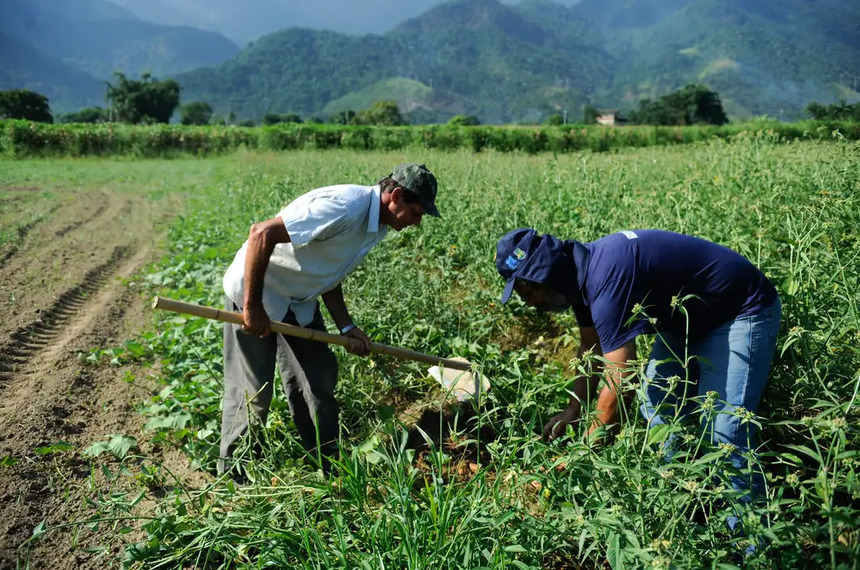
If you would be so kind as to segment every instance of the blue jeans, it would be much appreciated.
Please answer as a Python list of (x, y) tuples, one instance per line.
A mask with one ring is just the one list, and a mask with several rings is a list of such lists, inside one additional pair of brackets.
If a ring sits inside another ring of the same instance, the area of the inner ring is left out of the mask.
[[(755, 424), (744, 416), (744, 409), (755, 414), (768, 378), (781, 318), (781, 304), (778, 298), (772, 305), (760, 313), (735, 319), (716, 328), (705, 337), (689, 344), (685, 350), (685, 338), (673, 334), (659, 333), (651, 353), (641, 392), (641, 412), (650, 426), (666, 423), (671, 416), (684, 417), (697, 410), (702, 412), (701, 426), (713, 444), (732, 444), (736, 449), (729, 455), (732, 465), (747, 476), (731, 475), (730, 480), (733, 488), (742, 493), (740, 501), (749, 502), (764, 494), (764, 482), (760, 471), (750, 469), (744, 456), (748, 454), (755, 434)], [(702, 410), (703, 401), (714, 408)], [(672, 390), (672, 377), (680, 377)]]

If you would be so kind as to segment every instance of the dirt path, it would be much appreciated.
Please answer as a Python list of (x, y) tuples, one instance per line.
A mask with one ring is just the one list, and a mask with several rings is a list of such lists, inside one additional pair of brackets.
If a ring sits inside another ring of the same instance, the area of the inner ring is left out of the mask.
[[(2, 188), (5, 197), (2, 221), (17, 220), (15, 238), (0, 249), (0, 298), (5, 314), (0, 321), (0, 537), (0, 568), (13, 568), (25, 562), (32, 568), (103, 568), (107, 562), (79, 548), (88, 545), (86, 537), (70, 530), (49, 532), (27, 552), (27, 561), (19, 559), (19, 545), (32, 535), (34, 527), (45, 519), (48, 528), (92, 516), (84, 498), (90, 495), (91, 462), (81, 454), (92, 442), (108, 440), (111, 433), (139, 434), (143, 420), (134, 410), (134, 405), (150, 394), (146, 381), (130, 383), (122, 380), (130, 369), (87, 365), (82, 358), (94, 347), (109, 348), (119, 346), (149, 323), (150, 313), (145, 299), (130, 278), (158, 256), (158, 222), (170, 208), (157, 208), (144, 196), (101, 190), (51, 192), (48, 199), (39, 187)], [(70, 445), (52, 453), (38, 453), (60, 441)]]

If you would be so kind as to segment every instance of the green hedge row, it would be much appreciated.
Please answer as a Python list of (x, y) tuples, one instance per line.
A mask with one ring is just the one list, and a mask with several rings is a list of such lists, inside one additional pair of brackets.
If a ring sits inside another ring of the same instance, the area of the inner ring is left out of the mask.
[(314, 149), (345, 148), (359, 150), (391, 150), (409, 147), (431, 148), (447, 150), (466, 148), (476, 151), (487, 149), (533, 153), (542, 151), (567, 152), (586, 150), (601, 152), (619, 148), (688, 143), (717, 137), (728, 138), (752, 132), (761, 133), (783, 140), (839, 137), (860, 141), (860, 122), (808, 121), (793, 123), (761, 122), (715, 126), (664, 127), (646, 126), (603, 127), (598, 125), (586, 126), (484, 126), (470, 127), (439, 125), (396, 127), (341, 126), (337, 125), (279, 125), (259, 127), (154, 125), (138, 126), (111, 123), (55, 125), (22, 121), (0, 121), (0, 154), (14, 158), (49, 156), (93, 156), (126, 155), (144, 157), (157, 157), (188, 153), (198, 155), (230, 152), (240, 148), (275, 151), (309, 148)]

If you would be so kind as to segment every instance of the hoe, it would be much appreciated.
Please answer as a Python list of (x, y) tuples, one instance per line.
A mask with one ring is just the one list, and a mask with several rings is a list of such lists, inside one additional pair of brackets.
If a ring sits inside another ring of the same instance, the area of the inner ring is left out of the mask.
[[(472, 372), (472, 364), (464, 358), (456, 357), (449, 359), (388, 345), (377, 343), (371, 343), (371, 353), (386, 355), (433, 365), (428, 371), (429, 375), (434, 377), (447, 390), (461, 402), (488, 390), (490, 386), (488, 379), (477, 372)], [(241, 313), (224, 310), (162, 297), (154, 297), (152, 308), (165, 310), (239, 325), (243, 324), (243, 318)], [(271, 331), (294, 337), (343, 346), (347, 346), (349, 342), (345, 337), (277, 321), (271, 321)]]

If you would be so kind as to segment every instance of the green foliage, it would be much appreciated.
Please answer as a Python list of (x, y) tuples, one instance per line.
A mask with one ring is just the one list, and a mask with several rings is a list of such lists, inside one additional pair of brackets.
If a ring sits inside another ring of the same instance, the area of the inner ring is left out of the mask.
[(586, 104), (583, 108), (583, 123), (587, 125), (592, 125), (596, 123), (597, 118), (600, 114), (600, 112), (597, 108), (590, 104)]
[(34, 449), (33, 452), (39, 455), (45, 455), (72, 450), (74, 448), (71, 444), (61, 441), (50, 444), (46, 446), (41, 446)]
[(59, 120), (60, 123), (98, 123), (110, 121), (109, 111), (100, 107), (89, 107), (78, 111), (60, 115)]
[(333, 149), (344, 148), (360, 150), (429, 149), (456, 150), (460, 149), (509, 151), (570, 153), (585, 150), (604, 152), (633, 147), (685, 144), (716, 138), (725, 139), (748, 136), (752, 132), (768, 131), (785, 140), (831, 138), (860, 140), (860, 122), (812, 121), (796, 123), (762, 122), (716, 126), (657, 127), (631, 126), (608, 128), (596, 125), (585, 126), (511, 127), (480, 126), (467, 128), (445, 125), (394, 127), (318, 124), (278, 124), (261, 128), (224, 125), (222, 119), (215, 117), (212, 126), (182, 126), (178, 125), (136, 126), (115, 124), (77, 125), (49, 125), (18, 121), (0, 121), (0, 153), (13, 157), (44, 156), (95, 156), (128, 155), (140, 157), (174, 156), (178, 153), (205, 154), (231, 152), (241, 148), (277, 151), (300, 149)]
[(810, 103), (803, 111), (816, 120), (851, 120), (860, 122), (860, 103), (849, 104), (843, 100), (837, 103), (826, 105), (815, 102)]
[(45, 123), (54, 123), (47, 97), (38, 93), (22, 89), (0, 91), (0, 119), (20, 119)]
[(343, 110), (335, 113), (331, 115), (328, 122), (332, 124), (346, 125), (350, 124), (354, 124), (356, 113), (351, 110)]
[(173, 79), (158, 81), (148, 73), (144, 73), (139, 80), (130, 80), (122, 72), (114, 72), (115, 83), (108, 85), (106, 98), (112, 103), (112, 113), (117, 121), (135, 124), (140, 123), (168, 123), (180, 100), (180, 85)]
[[(306, 146), (280, 154), (244, 152), (216, 159), (138, 160), (9, 162), (3, 174), (11, 183), (63, 175), (94, 185), (132, 179), (148, 184), (154, 171), (165, 188), (190, 191), (187, 213), (170, 224), (167, 254), (142, 277), (156, 293), (219, 307), (224, 299), (219, 280), (254, 220), (266, 219), (304, 191), (340, 180), (372, 184), (408, 153), (431, 167), (440, 179), (439, 207), (446, 217), (387, 237), (343, 283), (351, 314), (373, 340), (434, 354), (466, 357), (491, 379), (492, 389), (476, 407), (451, 407), (423, 365), (381, 357), (365, 359), (339, 351), (342, 430), (338, 477), (325, 481), (304, 458), (285, 400), (276, 397), (267, 422), (237, 455), (251, 475), (245, 487), (196, 471), (193, 484), (179, 485), (166, 468), (136, 456), (103, 473), (110, 486), (98, 487), (87, 497), (94, 514), (85, 524), (128, 530), (98, 534), (108, 552), (122, 551), (129, 567), (428, 568), (620, 568), (727, 568), (731, 560), (750, 568), (852, 568), (860, 553), (857, 480), (860, 475), (860, 349), (860, 275), (854, 270), (860, 251), (860, 154), (857, 143), (818, 123), (782, 126), (797, 132), (789, 137), (768, 123), (692, 144), (621, 148), (611, 153), (496, 152), (511, 132), (534, 138), (564, 129), (362, 128), (319, 130), (303, 126), (258, 129), (273, 137), (301, 132)], [(651, 431), (636, 414), (625, 420), (617, 437), (599, 446), (585, 436), (587, 421), (550, 445), (540, 440), (540, 426), (567, 403), (571, 382), (595, 363), (574, 358), (577, 335), (572, 315), (538, 315), (516, 300), (503, 307), (497, 302), (503, 285), (492, 263), (495, 240), (520, 224), (586, 241), (630, 227), (658, 227), (705, 237), (739, 251), (763, 269), (780, 291), (784, 314), (773, 369), (756, 422), (763, 426), (757, 461), (767, 478), (766, 500), (740, 508), (746, 531), (732, 536), (724, 527), (734, 496), (720, 467), (728, 450), (709, 446), (693, 421)], [(211, 470), (218, 452), (222, 368), (220, 323), (162, 312), (152, 330), (111, 356), (150, 362), (160, 385), (157, 395), (141, 406), (153, 444), (184, 451), (195, 468)], [(432, 137), (437, 146), (355, 153), (377, 130), (390, 140), (406, 133)], [(588, 134), (640, 132), (674, 143), (707, 129), (585, 129)], [(310, 144), (326, 145), (332, 132), (351, 137), (341, 150), (311, 150)], [(481, 154), (443, 142), (465, 130)], [(670, 433), (678, 434), (681, 450), (667, 460), (660, 447)], [(450, 437), (443, 438), (433, 412), (442, 409), (451, 418)], [(423, 410), (431, 417), (421, 432), (408, 433)], [(743, 549), (755, 541), (761, 550), (743, 560)]]
[(298, 114), (294, 113), (278, 114), (280, 113), (267, 113), (263, 118), (263, 125), (272, 125), (282, 123), (302, 123), (302, 119)]
[(640, 124), (663, 125), (687, 125), (700, 124), (723, 125), (729, 121), (724, 111), (718, 94), (699, 84), (691, 84), (678, 91), (666, 95), (655, 101), (647, 99), (640, 101), (638, 109), (631, 112), (630, 118), (633, 123)]
[(387, 126), (399, 126), (407, 123), (400, 112), (396, 102), (392, 100), (383, 100), (374, 102), (371, 108), (358, 112), (352, 121), (353, 124), (364, 125)]
[[(126, 559), (143, 566), (246, 565), (338, 567), (541, 568), (567, 565), (666, 568), (723, 567), (761, 536), (760, 551), (742, 562), (746, 568), (850, 567), (860, 554), (856, 480), (860, 476), (858, 415), (860, 284), (852, 263), (860, 255), (857, 142), (841, 140), (785, 142), (776, 131), (766, 129), (685, 146), (623, 150), (612, 154), (540, 154), (423, 150), (421, 157), (439, 175), (442, 219), (388, 237), (344, 283), (352, 314), (373, 340), (442, 355), (463, 355), (478, 365), (494, 385), (474, 415), (468, 407), (451, 413), (461, 421), (443, 446), (433, 442), (438, 425), (426, 424), (427, 449), (415, 450), (408, 440), (406, 406), (430, 411), (447, 406), (420, 365), (341, 354), (342, 450), (337, 479), (322, 482), (302, 457), (286, 403), (277, 399), (257, 441), (263, 450), (259, 459), (239, 450), (252, 479), (244, 489), (216, 480), (202, 492), (179, 488), (159, 501), (145, 528), (146, 538), (126, 548)], [(767, 501), (741, 508), (747, 532), (733, 537), (723, 525), (734, 497), (720, 467), (728, 450), (708, 446), (694, 425), (676, 422), (664, 430), (647, 430), (642, 420), (631, 416), (616, 439), (598, 447), (583, 436), (587, 422), (549, 446), (538, 438), (541, 424), (566, 404), (570, 382), (592, 364), (569, 354), (577, 336), (571, 315), (538, 316), (517, 301), (499, 306), (502, 285), (490, 260), (495, 240), (515, 223), (586, 241), (628, 227), (659, 227), (706, 237), (738, 250), (764, 269), (779, 289), (785, 314), (773, 371), (760, 413), (764, 432), (758, 458), (768, 480)], [(252, 220), (263, 219), (303, 192), (337, 179), (373, 182), (403, 153), (298, 150), (271, 159), (267, 155), (222, 158), (222, 175), (201, 180), (189, 206), (194, 213), (171, 226), (169, 254), (147, 278), (159, 293), (216, 305), (222, 301), (219, 279)], [(220, 327), (213, 322), (162, 313), (154, 333), (140, 342), (159, 365), (163, 389), (146, 407), (150, 430), (163, 445), (174, 444), (201, 466), (211, 466), (216, 455), (221, 384)], [(679, 436), (682, 449), (667, 461), (659, 449), (671, 430)], [(469, 128), (489, 140), (505, 129)], [(212, 164), (194, 160), (187, 165), (207, 173)], [(151, 486), (154, 476), (149, 468), (137, 475)], [(108, 513), (113, 505), (105, 498), (99, 512)]]
[(122, 434), (112, 434), (110, 441), (104, 442), (95, 442), (83, 451), (84, 455), (92, 457), (96, 457), (103, 453), (108, 452), (112, 453), (117, 459), (124, 459), (129, 453), (133, 449), (137, 448), (137, 439), (133, 437)]
[(556, 113), (549, 116), (544, 122), (545, 125), (550, 126), (558, 126), (564, 124), (564, 119), (563, 115)]
[(189, 153), (195, 155), (229, 152), (245, 147), (256, 147), (258, 136), (253, 129), (233, 127), (199, 127), (168, 125), (131, 126), (114, 123), (104, 123), (89, 125), (43, 125), (22, 121), (5, 121), (0, 124), (0, 153), (16, 157), (57, 155), (74, 156), (100, 156), (123, 155), (142, 157), (174, 156), (178, 153)]
[(195, 101), (181, 106), (181, 114), (180, 123), (184, 125), (207, 125), (211, 122), (213, 111), (212, 107), (208, 103), (201, 101)]
[(472, 115), (456, 115), (448, 120), (447, 124), (453, 126), (477, 126), (481, 124), (478, 118)]
[(803, 105), (812, 100), (857, 99), (859, 6), (853, 2), (789, 0), (778, 11), (763, 0), (725, 3), (717, 0), (649, 1), (582, 1), (570, 6), (541, 1), (511, 3), (474, 0), (443, 3), (381, 35), (354, 36), (289, 28), (266, 36), (225, 64), (177, 76), (186, 93), (211, 102), (220, 113), (232, 106), (243, 116), (261, 116), (269, 109), (292, 109), (305, 116), (367, 107), (372, 100), (391, 99), (408, 112), (411, 123), (443, 123), (458, 113), (474, 115), (484, 124), (539, 124), (559, 109), (580, 109), (587, 103), (628, 112), (638, 99), (656, 99), (692, 83), (702, 83), (721, 94), (726, 112), (737, 120), (766, 115), (786, 120), (801, 119)]

